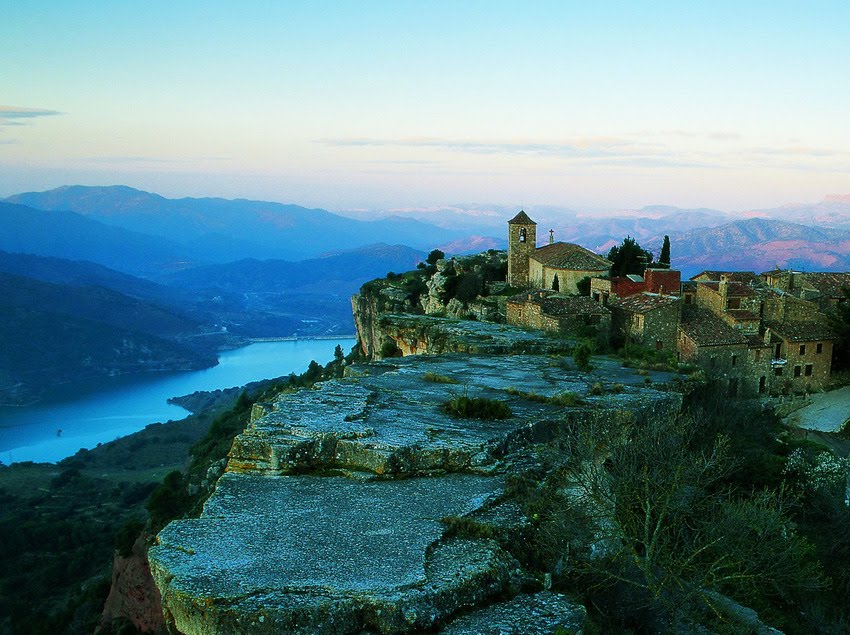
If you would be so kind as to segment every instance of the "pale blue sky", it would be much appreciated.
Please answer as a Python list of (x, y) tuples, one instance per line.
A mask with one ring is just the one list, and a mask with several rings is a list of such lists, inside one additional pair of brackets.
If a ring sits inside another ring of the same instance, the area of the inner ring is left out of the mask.
[(819, 199), (826, 193), (850, 193), (850, 2), (837, 2), (292, 2), (0, 2), (0, 196), (70, 183), (130, 185), (171, 196), (206, 195), (271, 199), (336, 209), (427, 206), (457, 203), (548, 204), (587, 208), (637, 207), (653, 203), (740, 209)]

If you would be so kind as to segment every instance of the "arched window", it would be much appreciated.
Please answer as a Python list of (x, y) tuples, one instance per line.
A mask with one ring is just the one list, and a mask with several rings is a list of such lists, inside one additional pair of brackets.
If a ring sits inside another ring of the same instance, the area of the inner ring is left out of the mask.
[(520, 228), (519, 233), (519, 241), (522, 242), (526, 242), (526, 229), (524, 228)]

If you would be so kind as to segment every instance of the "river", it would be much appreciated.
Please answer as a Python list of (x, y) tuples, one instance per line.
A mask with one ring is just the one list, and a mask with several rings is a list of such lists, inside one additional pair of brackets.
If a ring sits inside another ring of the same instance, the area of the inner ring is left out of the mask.
[(21, 461), (54, 462), (72, 455), (82, 448), (90, 448), (140, 430), (150, 423), (181, 419), (189, 413), (183, 408), (167, 403), (167, 399), (201, 390), (207, 391), (244, 385), (249, 382), (303, 372), (311, 360), (324, 364), (331, 360), (337, 343), (347, 353), (355, 343), (353, 339), (334, 340), (308, 340), (257, 342), (241, 348), (221, 353), (218, 366), (199, 371), (163, 373), (107, 378), (80, 384), (62, 386), (53, 393), (50, 399), (28, 407), (0, 407), (0, 461), (7, 464)]

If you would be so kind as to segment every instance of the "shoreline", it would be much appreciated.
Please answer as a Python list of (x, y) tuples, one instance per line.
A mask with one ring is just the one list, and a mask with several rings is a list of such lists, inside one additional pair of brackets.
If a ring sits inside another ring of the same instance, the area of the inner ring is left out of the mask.
[(356, 340), (356, 334), (344, 334), (342, 335), (325, 335), (303, 336), (287, 336), (258, 338), (247, 338), (251, 343), (287, 341), (330, 340), (346, 340), (351, 339)]

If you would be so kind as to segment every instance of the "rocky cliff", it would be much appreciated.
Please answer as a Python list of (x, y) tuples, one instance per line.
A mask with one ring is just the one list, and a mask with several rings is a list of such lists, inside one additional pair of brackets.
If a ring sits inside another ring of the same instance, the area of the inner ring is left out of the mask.
[[(645, 377), (603, 359), (592, 374), (577, 371), (568, 359), (539, 355), (466, 355), (400, 358), (350, 367), (345, 378), (320, 384), (314, 389), (280, 395), (275, 402), (256, 407), (247, 430), (234, 441), (228, 465), (199, 518), (172, 522), (159, 535), (148, 556), (170, 630), (181, 633), (397, 633), (439, 629), (446, 633), (517, 632), (512, 625), (521, 624), (524, 633), (553, 633), (557, 628), (580, 629), (584, 609), (565, 596), (544, 591), (544, 582), (522, 564), (515, 552), (529, 519), (505, 495), (505, 478), (533, 458), (534, 445), (553, 441), (571, 427), (602, 418), (636, 426), (647, 417), (672, 415), (682, 402), (678, 393), (645, 387)], [(457, 395), (498, 400), (508, 405), (513, 416), (499, 420), (459, 419), (444, 412), (443, 403)], [(447, 519), (468, 518), (488, 529), (475, 536), (447, 532)], [(598, 390), (597, 385), (617, 381), (617, 390)], [(654, 385), (661, 386), (670, 378), (658, 373)], [(573, 402), (547, 397), (575, 394)]]
[[(386, 278), (371, 281), (362, 287), (360, 293), (351, 298), (355, 323), (364, 353), (373, 360), (400, 354), (433, 354), (464, 351), (481, 352), (496, 352), (453, 340), (451, 329), (432, 328), (439, 320), (425, 320), (415, 323), (415, 316), (427, 316), (465, 322), (472, 320), (496, 324), (504, 322), (506, 300), (511, 291), (503, 283), (506, 267), (505, 252), (490, 251), (482, 254), (449, 260), (440, 259), (434, 265), (399, 275), (391, 274)], [(481, 327), (489, 335), (499, 329)], [(397, 328), (385, 328), (391, 323), (397, 324)], [(503, 346), (498, 348), (500, 353), (508, 349)], [(399, 316), (405, 316), (401, 325)]]

